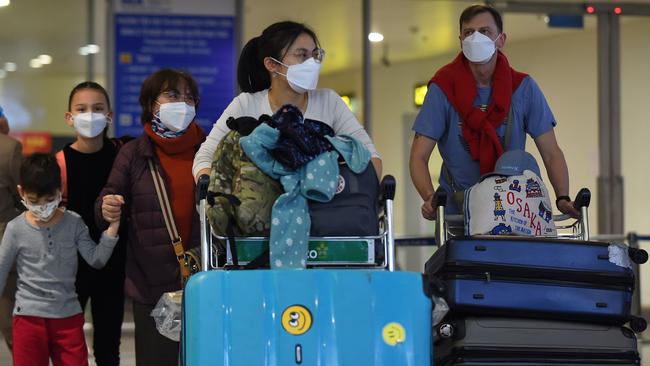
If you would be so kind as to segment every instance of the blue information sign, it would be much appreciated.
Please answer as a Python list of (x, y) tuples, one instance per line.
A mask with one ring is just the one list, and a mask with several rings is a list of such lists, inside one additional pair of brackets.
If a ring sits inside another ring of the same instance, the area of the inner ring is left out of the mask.
[(114, 76), (115, 136), (131, 135), (138, 136), (143, 132), (140, 120), (141, 111), (139, 96), (141, 86), (146, 77), (161, 68), (168, 67), (180, 69), (190, 73), (198, 83), (200, 97), (200, 103), (197, 113), (197, 121), (208, 133), (213, 124), (234, 97), (235, 91), (235, 49), (234, 16), (151, 15), (133, 14), (116, 14), (114, 18), (115, 30)]

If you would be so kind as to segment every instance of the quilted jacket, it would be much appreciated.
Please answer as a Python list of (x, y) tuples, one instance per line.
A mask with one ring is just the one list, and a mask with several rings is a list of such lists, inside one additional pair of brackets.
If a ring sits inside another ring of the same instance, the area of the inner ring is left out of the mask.
[[(138, 302), (151, 305), (155, 305), (163, 293), (180, 289), (180, 269), (166, 227), (147, 161), (152, 157), (165, 181), (169, 194), (169, 180), (155, 155), (153, 142), (144, 134), (120, 148), (106, 185), (95, 202), (95, 219), (100, 228), (108, 227), (101, 215), (102, 196), (109, 194), (121, 194), (125, 200), (125, 207), (123, 207), (123, 224), (127, 225), (128, 234), (125, 289), (127, 295)], [(192, 226), (192, 241), (183, 245), (188, 249), (200, 245), (199, 233), (200, 227), (198, 215), (195, 211)], [(194, 200), (194, 192), (187, 192), (187, 200)]]

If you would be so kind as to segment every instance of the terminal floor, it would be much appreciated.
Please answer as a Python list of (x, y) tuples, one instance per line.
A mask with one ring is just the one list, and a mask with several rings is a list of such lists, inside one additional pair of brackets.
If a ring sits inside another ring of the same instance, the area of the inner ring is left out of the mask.
[[(135, 361), (134, 340), (132, 323), (125, 323), (123, 331), (121, 349), (121, 366), (135, 366)], [(642, 356), (641, 366), (650, 366), (650, 340), (645, 341), (641, 341), (639, 345)], [(12, 366), (12, 363), (10, 355), (5, 345), (3, 339), (0, 345), (0, 366)], [(92, 344), (92, 339), (90, 336), (89, 332), (86, 332), (88, 344)], [(95, 365), (91, 355), (89, 359), (89, 365)]]

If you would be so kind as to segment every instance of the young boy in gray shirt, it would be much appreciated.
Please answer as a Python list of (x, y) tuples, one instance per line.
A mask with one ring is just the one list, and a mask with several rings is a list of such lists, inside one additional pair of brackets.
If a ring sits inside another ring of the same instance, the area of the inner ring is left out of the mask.
[(21, 166), (19, 192), (28, 211), (9, 222), (0, 245), (0, 293), (4, 287), (7, 275), (15, 260), (18, 276), (18, 287), (13, 315), (13, 357), (15, 366), (28, 365), (48, 365), (50, 357), (54, 364), (77, 365), (88, 365), (88, 356), (83, 330), (84, 319), (75, 289), (77, 265), (77, 251), (93, 267), (102, 268), (110, 257), (118, 238), (119, 220), (112, 223), (102, 236), (98, 245), (90, 238), (88, 229), (79, 215), (58, 207), (61, 199), (61, 185), (60, 170), (55, 158), (48, 154), (34, 154), (26, 159)]

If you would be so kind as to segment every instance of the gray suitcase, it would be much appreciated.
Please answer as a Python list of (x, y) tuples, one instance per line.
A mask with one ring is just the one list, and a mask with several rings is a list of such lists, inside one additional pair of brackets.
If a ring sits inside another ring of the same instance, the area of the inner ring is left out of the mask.
[(637, 341), (633, 332), (626, 327), (530, 319), (474, 317), (468, 317), (442, 323), (436, 327), (437, 333), (435, 348), (436, 365), (450, 366), (505, 365), (511, 366), (550, 365), (556, 366), (619, 365), (639, 365), (640, 360), (637, 348)]

